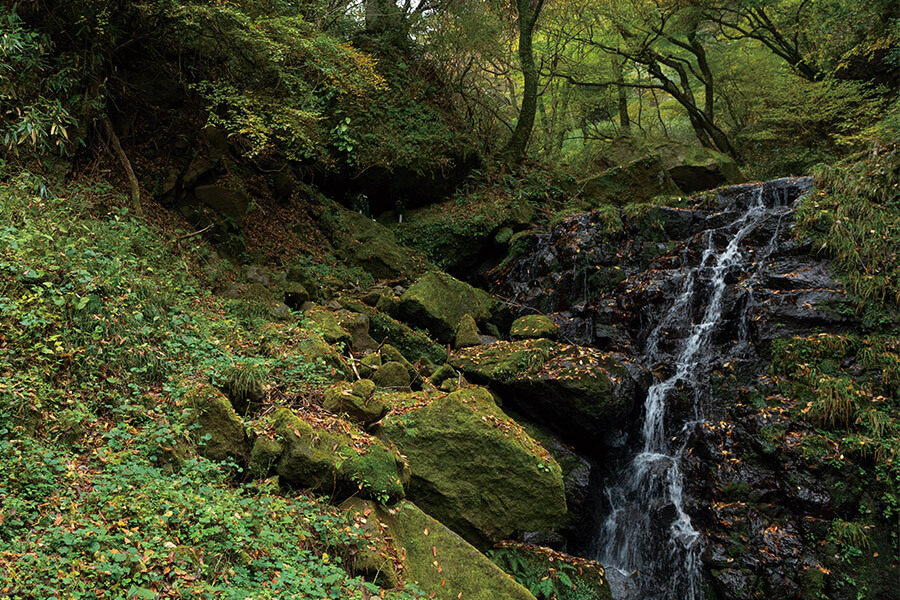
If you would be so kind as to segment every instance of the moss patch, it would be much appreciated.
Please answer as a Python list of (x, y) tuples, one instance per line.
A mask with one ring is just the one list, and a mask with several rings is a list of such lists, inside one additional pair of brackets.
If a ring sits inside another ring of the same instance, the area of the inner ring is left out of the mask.
[(356, 494), (385, 503), (404, 498), (404, 485), (408, 478), (408, 468), (399, 453), (347, 423), (335, 419), (314, 425), (285, 408), (277, 410), (262, 427), (274, 432), (283, 452), (275, 464), (276, 471), (283, 481), (293, 486), (314, 489), (344, 497)]
[[(576, 438), (568, 441), (591, 443), (598, 436), (621, 425), (634, 409), (644, 384), (635, 381), (626, 362), (621, 357), (593, 349), (556, 343), (546, 339), (499, 342), (486, 346), (455, 351), (448, 362), (476, 383), (489, 384), (527, 416), (545, 423), (562, 434)], [(634, 365), (630, 365), (632, 371), (639, 374), (647, 373)]]
[(196, 385), (186, 392), (183, 399), (186, 410), (187, 423), (198, 425), (195, 434), (197, 439), (202, 445), (201, 453), (210, 460), (220, 461), (231, 459), (242, 462), (247, 451), (246, 435), (243, 425), (226, 396), (209, 384), (203, 383)]
[(526, 315), (515, 320), (512, 325), (510, 331), (510, 336), (513, 340), (543, 338), (556, 340), (560, 328), (547, 317), (543, 315)]

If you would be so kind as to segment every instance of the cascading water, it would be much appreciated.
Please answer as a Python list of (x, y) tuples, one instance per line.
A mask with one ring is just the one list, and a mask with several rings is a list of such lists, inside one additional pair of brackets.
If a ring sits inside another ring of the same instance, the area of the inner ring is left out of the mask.
[(841, 301), (844, 295), (812, 260), (799, 256), (788, 232), (793, 203), (813, 186), (811, 178), (787, 178), (759, 184), (733, 186), (717, 191), (715, 209), (699, 196), (688, 208), (648, 207), (647, 212), (621, 213), (624, 226), (615, 232), (601, 213), (574, 214), (547, 232), (533, 232), (524, 250), (495, 273), (495, 289), (524, 313), (536, 310), (549, 314), (560, 326), (560, 338), (568, 343), (594, 347), (636, 360), (659, 377), (648, 388), (641, 413), (609, 424), (609, 433), (583, 449), (599, 458), (592, 476), (591, 510), (581, 523), (594, 523), (570, 532), (571, 548), (605, 564), (615, 600), (700, 600), (711, 564), (721, 568), (721, 540), (716, 555), (703, 552), (709, 545), (707, 523), (692, 522), (690, 514), (706, 501), (696, 496), (704, 482), (684, 479), (681, 470), (696, 463), (695, 450), (706, 452), (704, 432), (713, 424), (702, 420), (723, 412), (718, 392), (712, 388), (713, 374), (729, 363), (755, 368), (762, 363), (756, 345), (792, 332), (802, 334), (822, 325), (841, 328), (840, 315), (825, 316), (812, 305)]
[[(653, 599), (695, 600), (701, 597), (700, 553), (703, 543), (685, 509), (679, 465), (685, 446), (685, 434), (700, 421), (704, 395), (709, 393), (707, 375), (711, 363), (716, 362), (717, 351), (713, 346), (713, 332), (723, 320), (723, 300), (730, 278), (737, 272), (745, 274), (743, 293), (751, 297), (755, 266), (767, 257), (742, 252), (741, 244), (750, 233), (770, 218), (778, 218), (778, 230), (785, 215), (790, 209), (785, 201), (775, 201), (776, 206), (767, 207), (763, 201), (764, 187), (759, 185), (750, 190), (751, 198), (746, 209), (732, 222), (722, 227), (706, 230), (700, 237), (706, 245), (698, 264), (680, 270), (680, 288), (668, 311), (647, 336), (641, 363), (652, 369), (668, 362), (672, 374), (651, 386), (647, 395), (639, 450), (617, 472), (616, 484), (606, 489), (607, 513), (594, 547), (595, 556), (607, 566), (614, 597), (620, 600)], [(666, 407), (679, 396), (687, 399), (692, 407), (694, 417), (681, 427), (668, 421)], [(684, 337), (676, 342), (674, 351), (668, 354), (661, 350), (668, 334), (687, 318)], [(733, 337), (736, 349), (746, 343), (746, 324), (740, 323)], [(775, 247), (771, 242), (762, 253), (766, 255)], [(716, 241), (728, 239), (721, 251)], [(690, 315), (700, 315), (695, 323)]]

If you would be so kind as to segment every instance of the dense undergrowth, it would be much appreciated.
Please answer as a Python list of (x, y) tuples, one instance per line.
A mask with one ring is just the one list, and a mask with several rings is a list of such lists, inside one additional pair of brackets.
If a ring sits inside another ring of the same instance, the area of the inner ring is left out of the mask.
[(281, 386), (295, 391), (321, 384), (325, 367), (292, 352), (293, 342), (307, 334), (297, 324), (270, 322), (263, 307), (246, 300), (222, 300), (211, 297), (203, 265), (206, 249), (181, 250), (171, 237), (120, 211), (104, 212), (91, 204), (97, 190), (70, 188), (64, 197), (40, 196), (36, 179), (22, 176), (0, 187), (0, 408), (0, 595), (10, 598), (138, 598), (171, 597), (284, 598), (363, 598), (380, 590), (347, 573), (340, 560), (364, 540), (360, 531), (325, 501), (299, 494), (284, 494), (267, 482), (242, 484), (238, 466), (225, 467), (195, 456), (197, 441), (184, 420), (181, 399), (186, 377), (232, 378), (248, 370), (275, 374)]
[[(881, 145), (834, 166), (820, 166), (816, 173), (817, 191), (798, 208), (795, 236), (811, 242), (813, 250), (829, 258), (836, 275), (848, 284), (849, 298), (857, 303), (855, 314), (846, 315), (859, 321), (852, 334), (821, 334), (777, 340), (772, 345), (772, 371), (780, 393), (770, 398), (798, 424), (790, 431), (774, 428), (766, 434), (780, 445), (794, 447), (827, 488), (834, 504), (834, 515), (818, 531), (830, 589), (861, 598), (890, 597), (887, 569), (895, 569), (900, 557), (900, 535), (895, 527), (900, 514), (900, 349), (896, 328), (900, 292), (897, 251), (900, 246), (900, 191), (898, 187), (898, 154), (896, 145)], [(826, 586), (824, 579), (812, 587), (824, 598)]]

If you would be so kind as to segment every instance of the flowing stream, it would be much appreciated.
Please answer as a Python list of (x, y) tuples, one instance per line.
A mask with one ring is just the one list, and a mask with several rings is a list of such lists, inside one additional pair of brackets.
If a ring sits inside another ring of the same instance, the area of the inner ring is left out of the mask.
[[(671, 374), (651, 386), (646, 397), (640, 445), (615, 476), (616, 483), (605, 490), (606, 514), (593, 549), (597, 559), (604, 563), (616, 600), (697, 600), (702, 597), (700, 563), (702, 540), (685, 509), (679, 465), (689, 430), (701, 422), (703, 398), (710, 393), (708, 379), (709, 367), (724, 358), (713, 342), (714, 332), (723, 322), (723, 302), (728, 286), (741, 275), (745, 284), (741, 292), (751, 299), (755, 268), (773, 250), (772, 242), (755, 255), (742, 250), (742, 241), (770, 217), (778, 219), (777, 232), (790, 209), (786, 198), (769, 199), (776, 206), (766, 207), (763, 184), (748, 190), (749, 202), (731, 223), (701, 233), (695, 240), (706, 245), (698, 264), (689, 268), (686, 249), (677, 296), (647, 337), (641, 363), (651, 369), (661, 366)], [(746, 343), (746, 323), (739, 323), (734, 332), (727, 332), (736, 349)], [(666, 409), (674, 403), (688, 404), (692, 417), (671, 418)], [(683, 332), (681, 339), (670, 340), (672, 330)]]

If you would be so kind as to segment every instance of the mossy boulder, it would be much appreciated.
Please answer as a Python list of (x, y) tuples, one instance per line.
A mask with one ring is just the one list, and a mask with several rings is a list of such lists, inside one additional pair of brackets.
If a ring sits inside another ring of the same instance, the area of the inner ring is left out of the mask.
[(352, 338), (349, 332), (341, 326), (341, 324), (337, 317), (329, 310), (319, 305), (313, 305), (304, 312), (304, 327), (305, 327), (317, 333), (329, 344), (343, 344), (345, 348), (349, 349), (352, 343)]
[[(468, 197), (464, 204), (454, 200), (410, 212), (402, 224), (394, 225), (399, 239), (407, 246), (423, 252), (430, 260), (442, 269), (456, 275), (474, 272), (483, 266), (486, 256), (502, 254), (512, 232), (527, 228), (534, 222), (537, 202), (502, 194), (485, 194), (480, 198)], [(546, 202), (543, 197), (538, 201)]]
[(430, 383), (435, 386), (440, 386), (445, 380), (457, 378), (457, 372), (453, 367), (446, 363), (439, 367), (429, 378)]
[(400, 313), (400, 298), (392, 294), (384, 294), (376, 303), (375, 308), (379, 311), (393, 318), (397, 318)]
[(201, 454), (211, 460), (222, 461), (229, 459), (242, 463), (248, 448), (247, 438), (242, 421), (235, 412), (229, 400), (224, 394), (208, 383), (197, 383), (184, 394), (185, 417), (188, 423), (197, 426), (194, 434), (201, 445)]
[(399, 245), (393, 233), (386, 227), (356, 212), (347, 210), (335, 203), (319, 220), (319, 225), (341, 257), (350, 263), (363, 269), (378, 279), (413, 279), (425, 270), (426, 264), (424, 257)]
[(397, 361), (388, 361), (381, 365), (375, 372), (372, 377), (373, 380), (378, 387), (397, 389), (410, 387), (411, 381), (407, 367), (403, 364)]
[(446, 344), (453, 342), (460, 322), (467, 313), (481, 326), (488, 329), (490, 324), (505, 330), (512, 318), (507, 307), (483, 291), (443, 273), (430, 271), (414, 283), (401, 298), (401, 317), (406, 321), (425, 328), (439, 341)]
[(357, 371), (362, 378), (370, 378), (375, 371), (383, 364), (380, 354), (375, 353), (371, 353), (362, 358), (357, 365)]
[(557, 431), (569, 442), (580, 444), (592, 451), (609, 435), (614, 435), (629, 422), (649, 383), (650, 376), (647, 371), (617, 355), (590, 348), (561, 344), (545, 339), (495, 343), (491, 345), (460, 350), (453, 353), (449, 363), (464, 373), (469, 381), (487, 384), (524, 415)]
[(663, 195), (676, 195), (682, 192), (675, 184), (658, 156), (652, 155), (639, 158), (624, 165), (611, 168), (602, 173), (581, 182), (581, 197), (592, 206), (603, 204), (625, 205), (631, 202), (645, 202), (656, 196)]
[(565, 493), (560, 467), (547, 451), (496, 406), (489, 391), (471, 386), (446, 395), (412, 395), (394, 398), (395, 410), (382, 421), (375, 435), (392, 441), (409, 460), (412, 476), (409, 488), (410, 497), (431, 514), (475, 545), (482, 548), (522, 531), (528, 531), (552, 527), (566, 515)]
[[(399, 299), (394, 298), (397, 302), (397, 311), (390, 315), (370, 307), (359, 301), (347, 298), (341, 298), (341, 305), (348, 309), (368, 316), (370, 324), (369, 333), (378, 343), (388, 344), (396, 348), (405, 356), (414, 361), (423, 355), (431, 361), (440, 364), (446, 361), (447, 355), (445, 348), (423, 333), (408, 326), (395, 318), (399, 313)], [(386, 294), (383, 298), (389, 298)]]
[[(472, 600), (536, 600), (532, 594), (451, 529), (428, 515), (412, 502), (402, 501), (389, 511), (364, 500), (351, 499), (343, 507), (352, 512), (358, 525), (372, 533), (373, 543), (356, 557), (356, 567), (365, 573), (391, 570), (395, 573), (385, 581), (404, 579), (414, 584), (428, 596), (440, 600), (457, 600), (461, 598)], [(396, 561), (386, 559), (385, 555), (397, 557)]]
[(293, 281), (286, 281), (281, 284), (283, 303), (293, 310), (299, 310), (304, 303), (310, 300), (310, 296), (307, 290), (301, 283)]
[[(357, 494), (384, 503), (394, 502), (405, 497), (404, 487), (409, 477), (408, 465), (397, 450), (366, 434), (345, 421), (321, 419), (314, 425), (285, 408), (280, 408), (260, 425), (263, 430), (254, 444), (254, 455), (271, 463), (282, 481), (296, 487), (314, 489), (341, 497)], [(277, 447), (265, 437), (273, 438), (282, 450), (276, 461), (272, 453)], [(255, 472), (262, 472), (264, 465), (253, 462), (250, 467)]]
[(734, 159), (720, 152), (697, 145), (689, 145), (671, 141), (654, 144), (651, 151), (659, 155), (662, 163), (673, 182), (683, 191), (688, 194), (718, 187), (727, 184), (737, 184), (747, 181)]
[(351, 340), (350, 347), (353, 352), (362, 352), (377, 349), (378, 343), (369, 335), (370, 324), (370, 320), (367, 315), (346, 310), (340, 310), (335, 313), (335, 316), (342, 328), (349, 333)]
[(368, 379), (360, 379), (352, 383), (351, 392), (360, 398), (367, 399), (372, 396), (376, 387), (375, 383)]
[(313, 332), (306, 332), (305, 337), (296, 343), (295, 350), (304, 357), (306, 362), (318, 365), (328, 372), (328, 377), (334, 381), (347, 380), (350, 376), (350, 370), (335, 349), (319, 335)]
[(284, 451), (283, 445), (278, 441), (274, 435), (265, 433), (261, 435), (258, 435), (254, 441), (250, 455), (249, 468), (251, 473), (255, 478), (259, 479), (267, 477)]
[(554, 322), (544, 315), (527, 315), (518, 318), (513, 323), (510, 330), (510, 336), (513, 340), (532, 339), (538, 339), (542, 338), (554, 340), (558, 338), (559, 328)]
[(456, 334), (454, 347), (458, 348), (463, 348), (477, 346), (483, 343), (475, 321), (471, 315), (466, 314), (462, 318), (459, 323)]
[(370, 396), (375, 387), (375, 383), (370, 380), (362, 380), (356, 383), (366, 382), (372, 386), (370, 390), (368, 386), (344, 383), (328, 388), (325, 393), (325, 399), (323, 403), (323, 408), (337, 415), (346, 414), (353, 421), (364, 425), (368, 425), (381, 419), (388, 412), (388, 406), (381, 400)]

